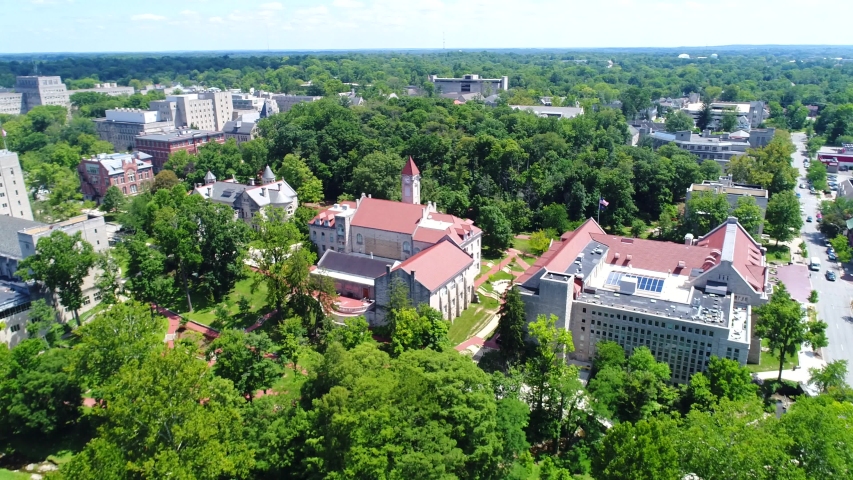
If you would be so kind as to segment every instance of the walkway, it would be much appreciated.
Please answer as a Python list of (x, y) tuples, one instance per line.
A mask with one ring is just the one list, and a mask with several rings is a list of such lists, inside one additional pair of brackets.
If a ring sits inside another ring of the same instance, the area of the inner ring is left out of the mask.
[[(809, 369), (813, 368), (820, 369), (826, 365), (826, 361), (822, 358), (817, 356), (814, 351), (803, 349), (798, 352), (798, 365), (796, 370), (782, 370), (782, 378), (785, 380), (796, 382), (805, 386), (809, 384), (810, 380), (810, 376)], [(759, 372), (754, 375), (762, 379), (774, 379), (778, 378), (778, 369), (773, 371)]]
[[(507, 257), (503, 259), (500, 263), (495, 265), (488, 271), (484, 273), (478, 278), (475, 281), (475, 289), (478, 288), (488, 280), (490, 276), (495, 274), (512, 263), (512, 262), (516, 262), (524, 271), (530, 266), (520, 258), (521, 252), (515, 249), (511, 248), (507, 250)], [(511, 272), (516, 278), (524, 272)]]

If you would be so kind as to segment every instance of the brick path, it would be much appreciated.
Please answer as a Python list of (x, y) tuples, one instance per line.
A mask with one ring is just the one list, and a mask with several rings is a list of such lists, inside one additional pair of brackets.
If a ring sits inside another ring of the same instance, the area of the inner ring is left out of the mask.
[(517, 260), (517, 257), (519, 253), (518, 251), (513, 249), (508, 249), (508, 256), (504, 259), (498, 264), (493, 266), (489, 271), (485, 273), (475, 280), (475, 289), (478, 288), (489, 279), (490, 276), (496, 273), (501, 270), (512, 262)]

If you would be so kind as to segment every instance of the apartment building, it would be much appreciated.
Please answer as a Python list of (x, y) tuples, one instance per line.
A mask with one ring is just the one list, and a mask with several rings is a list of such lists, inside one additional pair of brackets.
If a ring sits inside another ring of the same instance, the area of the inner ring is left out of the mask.
[(89, 158), (83, 158), (77, 168), (81, 183), (81, 190), (85, 200), (91, 200), (100, 204), (109, 186), (117, 186), (125, 196), (132, 196), (147, 190), (154, 177), (151, 155), (138, 151), (131, 153), (100, 154)]
[(17, 76), (14, 92), (0, 92), (0, 113), (16, 115), (26, 113), (36, 106), (45, 105), (55, 105), (64, 107), (70, 112), (71, 104), (69, 94), (64, 84), (59, 76)]
[(199, 147), (210, 142), (225, 143), (225, 136), (223, 132), (206, 131), (191, 129), (178, 129), (172, 131), (141, 135), (135, 138), (135, 149), (150, 155), (155, 174), (160, 171), (173, 153), (183, 150), (191, 154), (197, 154)]
[(165, 100), (153, 101), (149, 103), (150, 109), (158, 112), (159, 118), (163, 121), (172, 121), (177, 128), (190, 128), (213, 131), (221, 131), (227, 121), (231, 120), (233, 109), (231, 94), (227, 92), (203, 92), (188, 94), (167, 96)]
[(705, 370), (712, 355), (736, 360), (740, 363), (757, 363), (760, 359), (760, 340), (753, 337), (753, 308), (766, 303), (771, 289), (763, 248), (738, 223), (736, 218), (731, 218), (698, 240), (687, 234), (684, 244), (630, 238), (606, 234), (593, 219), (554, 242), (546, 253), (516, 281), (524, 303), (528, 321), (534, 321), (538, 315), (557, 315), (559, 327), (571, 331), (575, 348), (571, 358), (586, 362), (594, 358), (596, 342), (607, 340), (619, 343), (629, 355), (638, 346), (648, 346), (656, 359), (670, 365), (673, 383), (686, 383), (692, 374)]
[(0, 149), (0, 216), (7, 216), (24, 219), (32, 221), (33, 217), (28, 192), (23, 179), (23, 172), (17, 154), (8, 150)]
[(117, 152), (131, 151), (135, 149), (135, 140), (137, 136), (168, 132), (174, 129), (174, 121), (161, 119), (159, 111), (124, 108), (106, 110), (104, 118), (92, 119), (100, 139), (110, 142)]
[[(762, 101), (753, 101), (751, 102), (714, 102), (710, 103), (712, 120), (710, 126), (715, 129), (719, 128), (722, 119), (725, 114), (730, 111), (735, 113), (739, 120), (739, 128), (749, 127), (753, 128), (757, 128), (769, 117), (769, 113), (766, 109), (766, 104)], [(697, 121), (700, 117), (705, 104), (698, 101), (697, 102), (685, 103), (682, 107), (683, 111), (690, 115)]]

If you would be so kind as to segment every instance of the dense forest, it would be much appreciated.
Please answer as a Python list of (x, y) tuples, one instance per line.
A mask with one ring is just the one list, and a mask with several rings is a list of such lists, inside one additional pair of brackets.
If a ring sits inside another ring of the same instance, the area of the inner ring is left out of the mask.
[[(392, 285), (389, 325), (370, 331), (363, 317), (336, 324), (326, 313), (334, 288), (309, 272), (317, 252), (295, 246), (304, 241), (313, 205), (370, 194), (380, 198), (399, 199), (399, 174), (406, 156), (413, 156), (422, 173), (422, 197), (450, 213), (474, 219), (484, 231), (485, 254), (498, 258), (516, 233), (533, 232), (547, 241), (599, 212), (605, 229), (620, 234), (678, 240), (686, 233), (702, 235), (733, 213), (754, 233), (763, 220), (754, 201), (731, 207), (722, 196), (698, 195), (684, 202), (689, 184), (723, 175), (721, 167), (670, 145), (653, 150), (646, 142), (632, 148), (626, 120), (659, 98), (697, 92), (710, 99), (768, 101), (777, 135), (767, 147), (749, 150), (727, 166), (735, 180), (763, 186), (772, 193), (763, 231), (785, 242), (801, 227), (789, 130), (806, 130), (810, 149), (853, 139), (853, 65), (822, 59), (791, 62), (787, 55), (721, 54), (719, 59), (680, 60), (669, 54), (443, 53), (423, 54), (343, 54), (290, 56), (82, 57), (38, 61), (39, 74), (60, 75), (71, 88), (108, 80), (140, 87), (153, 82), (318, 94), (329, 97), (262, 120), (255, 141), (205, 145), (197, 155), (174, 154), (148, 191), (128, 199), (113, 192), (100, 208), (124, 226), (125, 239), (107, 255), (95, 256), (79, 238), (55, 231), (21, 266), (24, 277), (46, 283), (52, 278), (64, 308), (79, 308), (80, 281), (93, 268), (103, 304), (90, 317), (59, 325), (50, 306), (39, 300), (32, 307), (31, 338), (10, 349), (0, 346), (0, 468), (17, 468), (52, 454), (62, 466), (49, 479), (225, 478), (622, 479), (802, 479), (849, 478), (853, 472), (853, 392), (844, 381), (847, 365), (836, 361), (810, 374), (821, 395), (808, 399), (796, 385), (781, 380), (755, 381), (749, 368), (718, 357), (686, 384), (672, 384), (670, 368), (641, 346), (628, 355), (616, 342), (600, 342), (586, 385), (563, 357), (573, 349), (571, 336), (545, 315), (528, 324), (519, 294), (510, 288), (500, 304), (501, 348), (475, 362), (451, 348), (449, 325), (434, 308), (408, 303), (404, 285)], [(37, 107), (23, 116), (0, 116), (10, 149), (19, 153), (38, 219), (65, 219), (84, 209), (75, 168), (81, 156), (110, 151), (111, 145), (98, 139), (90, 119), (113, 107), (141, 107), (160, 96), (153, 93), (120, 98), (75, 93), (70, 115), (61, 107)], [(231, 209), (185, 193), (210, 170), (219, 178), (254, 179), (267, 164), (298, 191), (301, 205), (291, 222), (272, 210), (252, 228), (234, 219)], [(786, 319), (788, 336), (771, 347), (779, 355), (802, 343), (816, 348), (826, 344), (825, 322), (800, 322), (800, 307), (781, 286), (757, 313), (768, 336)], [(459, 106), (426, 87), (427, 74), (456, 75), (510, 76), (510, 88), (495, 108), (474, 100)], [(157, 303), (189, 317), (203, 310), (218, 339), (186, 332), (169, 347), (163, 343), (167, 321), (150, 304)], [(540, 118), (507, 105), (536, 103), (541, 96), (563, 96), (586, 107), (584, 114), (572, 119)], [(32, 73), (32, 63), (0, 61), (0, 86), (12, 86), (15, 75)], [(853, 202), (825, 204), (828, 228), (837, 228), (853, 213)], [(354, 108), (336, 94), (351, 89), (354, 82), (367, 103)], [(820, 106), (818, 119), (804, 119), (802, 105)], [(776, 415), (780, 396), (796, 399), (784, 414)], [(424, 87), (425, 96), (403, 96), (405, 85)], [(244, 266), (250, 247), (255, 249), (256, 270)], [(269, 319), (248, 333), (259, 317)]]

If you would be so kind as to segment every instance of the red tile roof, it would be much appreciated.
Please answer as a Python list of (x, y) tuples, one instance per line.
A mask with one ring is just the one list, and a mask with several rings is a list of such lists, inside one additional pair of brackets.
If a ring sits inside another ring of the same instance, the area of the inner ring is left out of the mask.
[(727, 222), (719, 226), (700, 239), (698, 246), (705, 246), (722, 251), (728, 234), (728, 226), (732, 225), (734, 229), (731, 238), (734, 242), (732, 264), (739, 274), (757, 291), (763, 291), (766, 278), (766, 266), (761, 266), (761, 246), (738, 224), (732, 224)]
[(420, 174), (419, 170), (412, 157), (413, 156), (409, 156), (407, 161), (402, 171), (402, 174), (411, 176)]
[(415, 271), (415, 280), (432, 292), (436, 290), (457, 275), (461, 273), (473, 263), (473, 258), (451, 241), (443, 241), (418, 253), (396, 266), (393, 270), (402, 269), (410, 274)]
[(422, 217), (426, 205), (408, 204), (394, 201), (375, 199), (367, 197), (362, 199), (352, 219), (352, 226), (368, 228), (399, 233), (412, 234), (415, 230), (418, 222)]
[[(689, 246), (682, 244), (622, 237), (603, 234), (592, 234), (592, 239), (609, 247), (605, 263), (627, 267), (629, 264), (634, 268), (664, 273), (689, 274), (692, 268), (702, 269), (706, 257), (710, 254), (708, 248), (697, 246)], [(679, 268), (679, 262), (685, 263), (685, 268)], [(615, 258), (618, 253), (619, 259)]]
[[(337, 211), (331, 211), (335, 208), (333, 206), (325, 209), (319, 212), (309, 223), (312, 224), (318, 219), (325, 219), (328, 215), (331, 224), (333, 224), (335, 214), (341, 213)], [(338, 205), (347, 205), (351, 209), (356, 209), (356, 202), (352, 201), (343, 201)]]
[(515, 281), (521, 285), (543, 268), (553, 271), (563, 272), (574, 262), (578, 255), (591, 240), (591, 233), (604, 234), (604, 230), (591, 218), (590, 218), (574, 231), (564, 233), (561, 237), (560, 241), (554, 241), (548, 251), (544, 254)]

